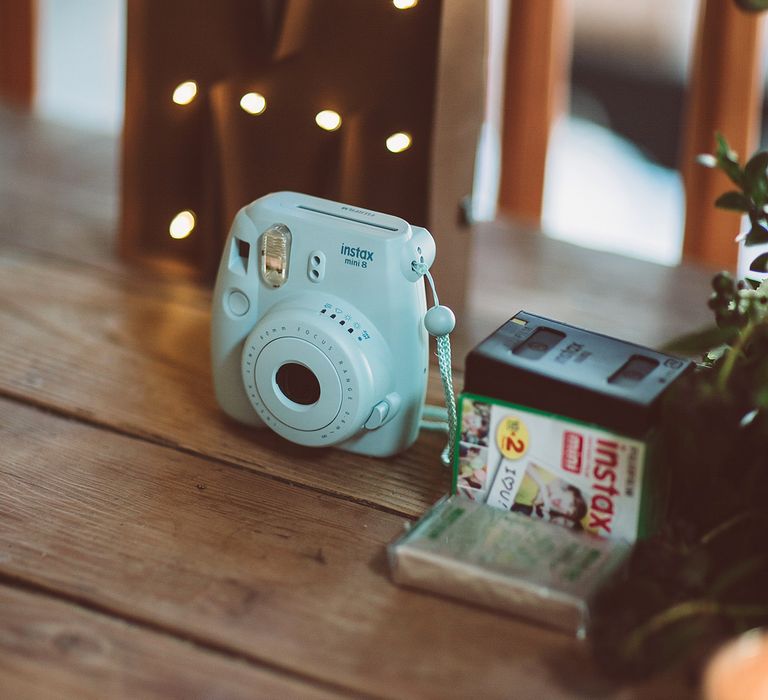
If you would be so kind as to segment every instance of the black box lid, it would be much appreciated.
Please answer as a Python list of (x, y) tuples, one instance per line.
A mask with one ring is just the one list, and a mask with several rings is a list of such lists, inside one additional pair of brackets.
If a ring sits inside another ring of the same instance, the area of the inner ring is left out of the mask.
[(643, 436), (656, 422), (661, 396), (675, 380), (693, 367), (693, 362), (630, 343), (521, 311), (472, 350), (467, 357), (464, 390), (470, 392), (595, 424), (629, 436)]

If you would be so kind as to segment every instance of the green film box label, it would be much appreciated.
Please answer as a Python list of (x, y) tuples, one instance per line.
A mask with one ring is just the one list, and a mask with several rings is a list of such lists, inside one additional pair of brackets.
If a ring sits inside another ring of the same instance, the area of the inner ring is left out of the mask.
[(525, 407), (470, 394), (462, 394), (459, 400), (460, 428), (454, 455), (454, 492), (471, 500), (602, 537), (632, 541), (646, 534), (650, 497), (645, 492), (649, 450), (648, 442), (616, 434), (603, 428)]

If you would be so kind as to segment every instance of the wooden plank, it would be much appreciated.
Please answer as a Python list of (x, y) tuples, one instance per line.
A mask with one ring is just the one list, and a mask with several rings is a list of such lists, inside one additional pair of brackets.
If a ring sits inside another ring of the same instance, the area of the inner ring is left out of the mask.
[[(388, 579), (384, 548), (403, 528), (400, 517), (334, 498), (310, 493), (263, 476), (62, 419), (0, 399), (0, 575), (60, 593), (99, 610), (286, 672), (366, 693), (395, 697), (545, 697), (550, 699), (584, 697), (586, 687), (595, 683), (583, 651), (569, 637), (486, 611), (396, 587)], [(568, 686), (555, 676), (564, 663), (568, 668)]]
[[(196, 287), (147, 282), (96, 270), (84, 275), (81, 266), (54, 261), (35, 262), (28, 257), (7, 255), (0, 257), (0, 326), (4, 331), (0, 350), (0, 392), (119, 430), (241, 465), (273, 476), (415, 517), (449, 489), (449, 473), (438, 463), (444, 435), (426, 432), (412, 449), (395, 460), (377, 460), (332, 449), (322, 450), (298, 447), (269, 432), (243, 428), (224, 416), (213, 397), (209, 352), (209, 311), (206, 292)], [(432, 381), (433, 401), (440, 395), (439, 385)]]
[(28, 108), (32, 106), (35, 86), (36, 12), (36, 0), (0, 0), (0, 98), (19, 107)]
[(114, 138), (29, 118), (0, 107), (0, 242), (13, 242), (46, 255), (55, 255), (114, 269), (116, 265), (114, 232), (117, 202), (115, 176), (117, 145)]
[(456, 341), (458, 357), (521, 309), (640, 344), (657, 347), (683, 333), (711, 324), (714, 318), (706, 305), (713, 270), (689, 264), (673, 268), (568, 244), (540, 235), (538, 231), (518, 230), (502, 222), (483, 226), (473, 245), (473, 256), (470, 266), (473, 271), (467, 314), (460, 320)]
[(719, 195), (733, 186), (721, 172), (704, 168), (694, 161), (697, 154), (713, 152), (715, 131), (721, 131), (742, 158), (749, 155), (757, 145), (763, 96), (761, 60), (764, 37), (765, 18), (760, 14), (749, 14), (737, 8), (736, 3), (719, 0), (702, 0), (700, 5), (692, 74), (684, 127), (681, 170), (685, 184), (686, 200), (686, 217), (683, 254), (686, 259), (731, 269), (735, 268), (737, 248), (733, 241), (741, 227), (738, 213), (714, 209), (714, 201)]
[[(468, 299), (452, 339), (457, 367), (469, 349), (521, 308), (640, 343), (656, 345), (681, 332), (703, 325), (711, 317), (703, 302), (707, 295), (708, 271), (689, 264), (678, 268), (669, 268), (569, 245), (502, 222), (476, 226), (469, 262)], [(187, 284), (172, 286), (143, 271), (118, 264), (113, 253), (116, 201), (114, 178), (116, 147), (111, 139), (22, 118), (0, 110), (0, 240), (44, 254), (101, 267), (120, 274), (104, 285), (123, 287), (127, 278), (137, 283), (129, 288), (151, 289), (154, 296), (172, 297), (176, 303), (206, 304), (204, 293)], [(438, 281), (438, 293), (446, 286)]]
[(268, 697), (291, 698), (330, 698), (339, 696), (339, 689), (326, 689), (190, 643), (159, 632), (149, 630), (37, 593), (0, 586), (0, 689), (4, 698), (77, 698), (81, 700), (122, 697), (165, 700), (169, 698), (239, 698)]
[[(0, 321), (4, 338), (0, 348), (0, 392), (126, 432), (241, 465), (329, 493), (335, 493), (415, 517), (449, 488), (448, 473), (436, 463), (443, 436), (426, 433), (408, 453), (395, 460), (373, 460), (335, 450), (317, 451), (299, 448), (269, 433), (244, 429), (224, 417), (213, 398), (209, 361), (209, 316), (207, 292), (191, 285), (175, 285), (143, 277), (90, 270), (86, 275), (80, 265), (53, 260), (45, 261), (7, 252), (0, 264)], [(487, 275), (500, 283), (472, 302), (485, 311), (465, 319), (469, 334), (476, 337), (489, 332), (522, 307), (642, 343), (653, 333), (662, 339), (707, 321), (705, 273), (678, 271), (606, 256), (602, 275), (580, 275), (594, 259), (590, 252), (583, 266), (575, 264), (578, 251), (563, 259), (560, 246), (535, 245), (541, 258), (531, 267), (525, 254), (504, 283), (506, 266), (491, 255), (486, 261)], [(431, 401), (440, 402), (440, 389), (434, 373), (430, 383)], [(542, 280), (535, 280), (537, 266), (543, 273)]]
[(510, 3), (505, 72), (503, 128), (501, 155), (501, 181), (499, 195), (499, 208), (506, 214), (532, 225), (538, 225), (541, 217), (546, 159), (550, 130), (555, 119), (564, 109), (567, 90), (571, 43), (569, 10), (564, 0), (537, 0), (533, 2), (523, 0)]

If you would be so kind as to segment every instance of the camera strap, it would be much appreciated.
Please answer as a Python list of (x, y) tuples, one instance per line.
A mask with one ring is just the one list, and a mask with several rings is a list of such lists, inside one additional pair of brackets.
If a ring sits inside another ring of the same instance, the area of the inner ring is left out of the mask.
[(430, 287), (434, 304), (426, 313), (424, 321), (426, 329), (436, 340), (436, 353), (445, 399), (445, 411), (441, 407), (425, 406), (424, 416), (428, 418), (443, 418), (439, 421), (422, 420), (421, 427), (427, 429), (448, 430), (448, 441), (441, 454), (441, 461), (446, 466), (450, 466), (451, 456), (457, 429), (457, 410), (452, 378), (451, 349), (449, 334), (455, 328), (455, 316), (450, 308), (440, 305), (433, 278), (425, 264), (414, 262), (412, 266), (414, 271), (426, 277)]

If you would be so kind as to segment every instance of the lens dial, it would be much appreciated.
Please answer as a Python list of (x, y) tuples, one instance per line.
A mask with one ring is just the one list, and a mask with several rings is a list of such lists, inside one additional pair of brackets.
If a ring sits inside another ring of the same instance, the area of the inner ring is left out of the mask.
[(361, 430), (374, 405), (390, 391), (392, 359), (387, 348), (370, 323), (366, 322), (367, 338), (361, 342), (362, 335), (349, 333), (347, 328), (317, 308), (284, 307), (279, 305), (261, 319), (246, 340), (242, 356), (242, 376), (249, 401), (267, 426), (291, 441), (312, 446), (337, 444), (351, 437)]

